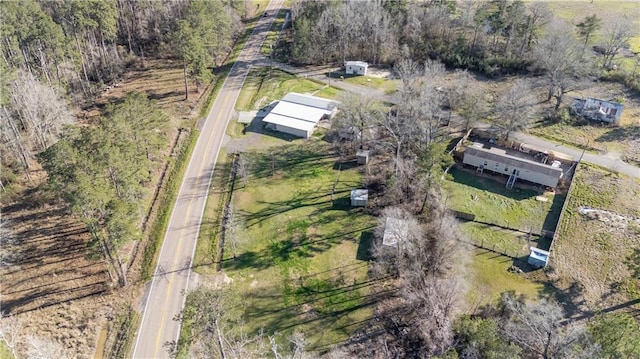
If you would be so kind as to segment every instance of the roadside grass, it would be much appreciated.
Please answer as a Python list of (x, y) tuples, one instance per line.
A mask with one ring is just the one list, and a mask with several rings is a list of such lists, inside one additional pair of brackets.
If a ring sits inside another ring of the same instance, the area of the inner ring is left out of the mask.
[(246, 111), (255, 110), (265, 106), (275, 100), (280, 99), (289, 92), (310, 93), (321, 89), (324, 85), (307, 79), (298, 78), (294, 75), (275, 69), (265, 68), (252, 69), (247, 76), (243, 87), (238, 97), (235, 108), (240, 111)]
[[(268, 57), (271, 53), (272, 46), (275, 46), (282, 26), (283, 26), (288, 9), (281, 8), (276, 15), (270, 28), (268, 31), (264, 41), (260, 50), (260, 53)], [(269, 14), (269, 16), (273, 16), (273, 14)]]
[(559, 286), (568, 286), (577, 282), (582, 290), (582, 294), (591, 307), (600, 309), (629, 300), (640, 298), (640, 281), (633, 273), (635, 266), (631, 259), (634, 254), (640, 252), (640, 226), (629, 225), (625, 227), (615, 220), (602, 221), (595, 218), (591, 219), (577, 212), (580, 205), (613, 212), (617, 215), (640, 218), (640, 207), (637, 202), (640, 197), (640, 180), (613, 173), (592, 165), (580, 164), (574, 176), (574, 187), (560, 229), (559, 237), (555, 244), (551, 264), (560, 279)]
[(401, 83), (400, 80), (392, 80), (384, 78), (375, 77), (367, 76), (352, 76), (346, 77), (346, 75), (343, 81), (351, 84), (369, 87), (371, 88), (382, 89), (386, 94), (390, 94), (397, 91), (399, 88)]
[(226, 274), (233, 279), (232, 290), (243, 297), (238, 303), (244, 312), (243, 318), (253, 335), (262, 330), (267, 334), (279, 333), (279, 341), (296, 331), (303, 332), (311, 350), (317, 350), (341, 341), (363, 326), (365, 320), (371, 316), (372, 295), (369, 291), (370, 283), (367, 278), (368, 261), (356, 259), (360, 242), (373, 228), (375, 221), (360, 209), (351, 209), (349, 205), (349, 191), (361, 184), (360, 174), (356, 168), (340, 171), (333, 170), (337, 157), (330, 152), (327, 144), (320, 141), (306, 141), (259, 152), (247, 152), (252, 168), (247, 188), (236, 187), (232, 203), (244, 227), (243, 240), (238, 242), (236, 257), (228, 242), (225, 250), (223, 268)]
[[(506, 177), (503, 182), (493, 178), (481, 177), (454, 166), (450, 171), (450, 179), (444, 182), (444, 187), (447, 193), (447, 206), (452, 209), (463, 212), (474, 214), (477, 221), (498, 225), (527, 232), (530, 228), (534, 232), (538, 232), (542, 229), (551, 230), (555, 229), (564, 199), (564, 195), (544, 193), (535, 190), (515, 188), (510, 190), (505, 187)], [(547, 203), (536, 200), (537, 196), (547, 198)]]
[(216, 167), (214, 171), (211, 186), (208, 194), (199, 236), (193, 261), (193, 270), (199, 274), (203, 275), (216, 273), (216, 266), (218, 251), (218, 246), (221, 228), (223, 207), (229, 195), (231, 168), (230, 158), (226, 153), (223, 148), (218, 155)]

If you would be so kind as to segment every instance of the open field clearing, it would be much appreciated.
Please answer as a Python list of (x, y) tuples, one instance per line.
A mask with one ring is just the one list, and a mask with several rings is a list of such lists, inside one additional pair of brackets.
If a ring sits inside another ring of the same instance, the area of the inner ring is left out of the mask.
[[(586, 17), (595, 14), (604, 21), (614, 20), (618, 17), (625, 16), (633, 20), (636, 25), (640, 28), (640, 8), (637, 1), (632, 0), (622, 1), (599, 0), (589, 1), (567, 1), (545, 0), (552, 11), (559, 17), (575, 25)], [(635, 51), (640, 51), (640, 32), (638, 35), (634, 36), (630, 42), (631, 48)], [(597, 43), (599, 39), (597, 37), (593, 42)]]
[[(560, 236), (554, 245), (551, 263), (553, 270), (551, 277), (555, 280), (553, 285), (565, 292), (574, 287), (574, 295), (565, 299), (573, 303), (578, 310), (605, 310), (611, 306), (623, 304), (640, 298), (639, 282), (637, 272), (637, 254), (640, 250), (640, 225), (629, 220), (640, 218), (640, 207), (637, 202), (640, 197), (640, 181), (607, 172), (596, 167), (580, 165), (574, 178), (574, 188), (569, 200), (565, 216), (560, 226)], [(616, 216), (590, 215), (581, 214), (579, 210), (581, 206), (612, 212)]]
[(241, 295), (243, 318), (254, 334), (263, 329), (268, 333), (278, 332), (284, 335), (299, 331), (304, 333), (312, 350), (324, 348), (345, 339), (362, 326), (362, 322), (371, 315), (370, 307), (374, 299), (369, 292), (366, 255), (359, 246), (372, 232), (375, 221), (361, 210), (349, 208), (349, 190), (361, 186), (358, 168), (339, 171), (335, 169), (337, 159), (324, 142), (314, 141), (273, 148), (269, 151), (248, 153), (251, 171), (247, 186), (238, 185), (233, 193), (232, 202), (236, 217), (244, 229), (235, 254), (230, 243), (225, 244), (223, 270), (233, 281), (232, 290)]

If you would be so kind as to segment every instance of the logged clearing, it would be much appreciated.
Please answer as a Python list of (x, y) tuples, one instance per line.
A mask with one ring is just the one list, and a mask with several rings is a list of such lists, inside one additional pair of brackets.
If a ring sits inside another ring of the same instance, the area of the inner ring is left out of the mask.
[(631, 224), (623, 226), (624, 221), (612, 220), (607, 217), (581, 214), (579, 210), (581, 206), (608, 211), (627, 218), (640, 218), (640, 207), (637, 202), (640, 197), (640, 181), (608, 172), (592, 166), (580, 165), (574, 178), (574, 182), (564, 219), (560, 225), (560, 236), (554, 246), (551, 265), (553, 269), (551, 276), (563, 299), (572, 304), (577, 311), (607, 309), (617, 305), (621, 305), (640, 298), (640, 281), (637, 275), (637, 266), (634, 262), (632, 256), (640, 252), (640, 225)]

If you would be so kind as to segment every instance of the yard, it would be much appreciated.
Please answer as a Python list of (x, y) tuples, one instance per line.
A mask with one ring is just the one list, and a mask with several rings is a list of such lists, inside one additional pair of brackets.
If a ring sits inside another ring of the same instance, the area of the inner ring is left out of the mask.
[(233, 281), (230, 290), (240, 293), (244, 320), (254, 335), (262, 329), (267, 333), (280, 333), (284, 337), (296, 331), (304, 333), (311, 350), (320, 350), (345, 339), (364, 325), (364, 321), (371, 316), (371, 306), (375, 301), (367, 275), (368, 261), (360, 245), (368, 240), (376, 221), (359, 209), (352, 209), (349, 204), (349, 191), (361, 185), (358, 167), (340, 171), (335, 169), (338, 158), (332, 154), (327, 144), (320, 141), (308, 141), (247, 153), (252, 170), (246, 188), (238, 183), (231, 199), (237, 221), (243, 229), (234, 254), (231, 243), (226, 243), (222, 269)]
[(401, 84), (401, 80), (394, 80), (382, 77), (372, 76), (344, 76), (344, 81), (351, 84), (369, 87), (383, 90), (385, 94), (390, 94), (398, 90)]
[[(640, 298), (639, 282), (637, 274), (637, 255), (640, 251), (640, 207), (637, 202), (640, 197), (640, 181), (608, 172), (596, 167), (585, 165), (580, 165), (574, 178), (574, 185), (560, 229), (560, 236), (555, 244), (551, 264), (556, 287), (565, 291), (572, 286), (579, 289), (577, 294), (570, 298), (580, 310), (593, 310), (604, 309)], [(582, 206), (608, 211), (590, 214), (583, 214), (578, 210)]]
[(285, 95), (290, 92), (305, 93), (310, 93), (319, 96), (330, 98), (334, 98), (337, 94), (335, 89), (325, 87), (323, 84), (307, 79), (298, 78), (294, 75), (278, 70), (267, 68), (257, 68), (250, 71), (246, 79), (242, 90), (237, 100), (235, 108), (240, 111), (245, 111), (256, 110), (265, 106), (275, 100), (279, 100)]
[[(528, 255), (530, 245), (547, 250), (550, 245), (550, 241), (537, 235), (527, 236), (529, 228), (534, 233), (539, 233), (541, 229), (554, 231), (565, 198), (564, 194), (543, 193), (533, 190), (515, 188), (511, 190), (505, 188), (506, 177), (503, 182), (487, 176), (479, 177), (473, 172), (453, 167), (444, 185), (447, 196), (447, 206), (454, 210), (475, 215), (475, 221), (461, 221), (461, 229), (468, 239), (481, 248), (477, 248), (470, 267), (475, 275), (467, 297), (468, 311), (474, 311), (480, 306), (494, 302), (502, 292), (512, 290), (531, 298), (536, 298), (544, 289), (544, 274), (540, 271), (517, 273), (508, 270), (523, 263)], [(513, 228), (518, 230), (510, 230), (503, 227)], [(544, 197), (546, 202), (540, 201)]]

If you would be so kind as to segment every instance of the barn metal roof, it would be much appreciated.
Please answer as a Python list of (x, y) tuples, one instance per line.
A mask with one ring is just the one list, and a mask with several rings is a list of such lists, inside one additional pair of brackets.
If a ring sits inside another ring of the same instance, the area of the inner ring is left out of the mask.
[(315, 96), (297, 93), (291, 92), (293, 93), (289, 93), (283, 97), (282, 101), (313, 107), (318, 108), (329, 111), (331, 111), (336, 108), (337, 102)]
[(316, 123), (307, 121), (300, 119), (295, 118), (281, 115), (273, 113), (271, 113), (263, 118), (263, 122), (294, 128), (300, 130), (307, 131), (311, 131), (315, 127)]

